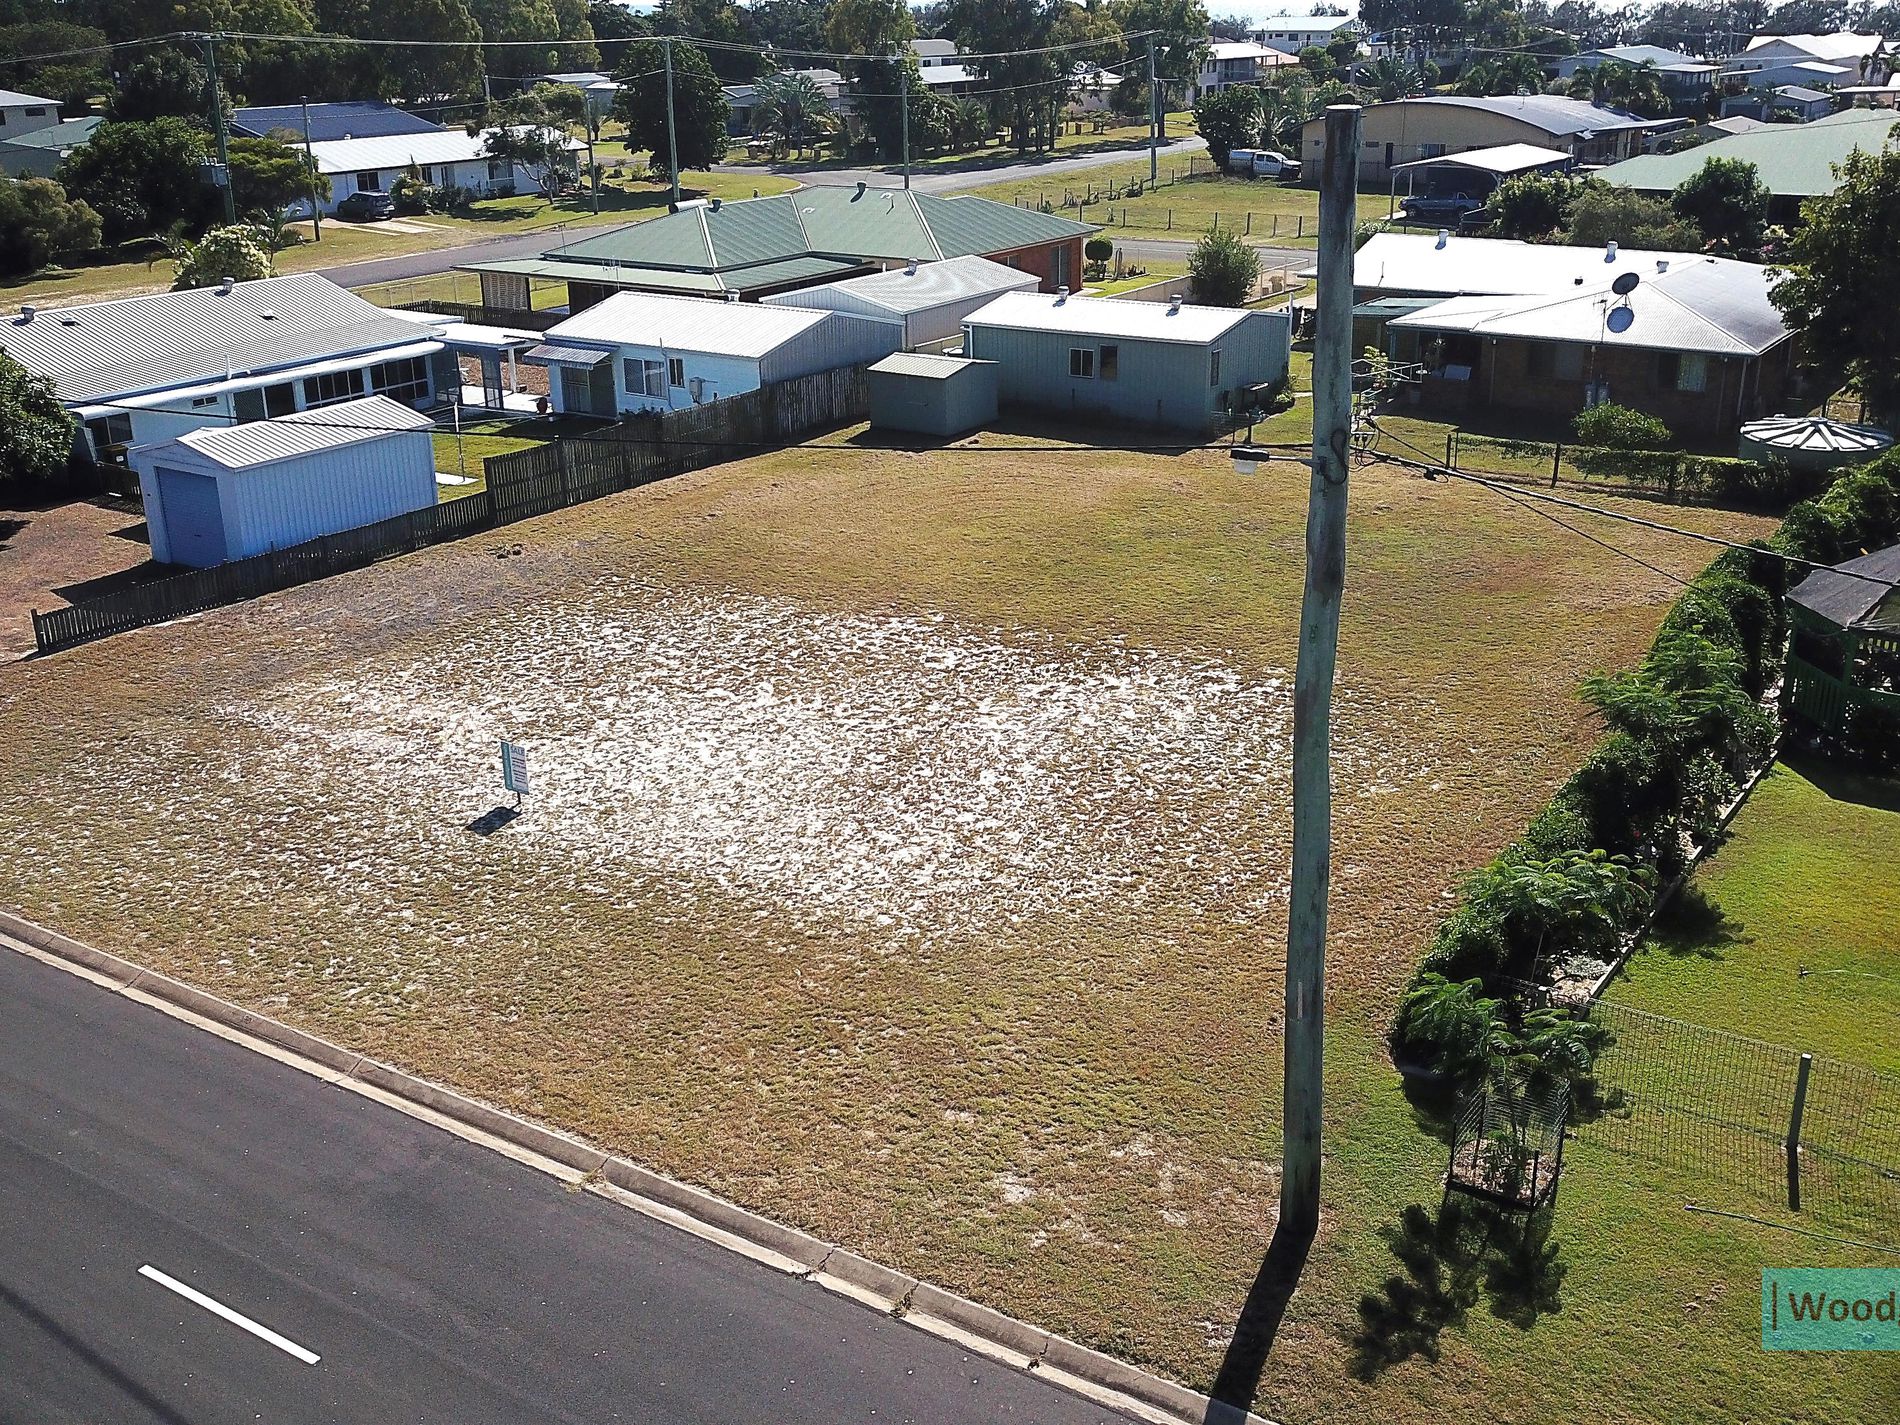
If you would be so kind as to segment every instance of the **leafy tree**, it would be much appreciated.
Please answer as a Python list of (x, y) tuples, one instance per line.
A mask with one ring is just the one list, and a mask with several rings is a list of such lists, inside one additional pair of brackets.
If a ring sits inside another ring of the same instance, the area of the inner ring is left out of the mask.
[(303, 152), (275, 139), (239, 137), (228, 140), (229, 164), (235, 209), (241, 214), (271, 216), (281, 214), (287, 207), (310, 197), (313, 187), (320, 202), (329, 198), (331, 185), (328, 177), (313, 171)]
[[(728, 44), (747, 43), (749, 38), (744, 12), (733, 0), (669, 0), (653, 17), (654, 31)], [(764, 67), (763, 56), (743, 50), (713, 49), (707, 51), (708, 61), (723, 81), (738, 82), (754, 79)]]
[(1487, 205), (1499, 236), (1514, 239), (1533, 239), (1545, 237), (1565, 227), (1577, 185), (1560, 174), (1526, 173), (1505, 180), (1498, 187)]
[[(127, 70), (109, 101), (109, 117), (122, 122), (144, 122), (166, 117), (188, 118), (209, 126), (211, 95), (208, 69), (184, 51), (168, 46), (150, 51)], [(229, 114), (232, 101), (227, 91), (221, 98)]]
[(1210, 155), (1217, 166), (1226, 168), (1232, 149), (1255, 146), (1261, 134), (1264, 114), (1259, 89), (1249, 85), (1233, 85), (1203, 95), (1194, 112), (1198, 131), (1207, 143)]
[(1389, 102), (1423, 93), (1427, 86), (1426, 77), (1421, 67), (1405, 59), (1388, 56), (1383, 56), (1374, 60), (1365, 68), (1362, 83), (1381, 102)]
[(586, 98), (570, 85), (542, 84), (492, 107), (471, 129), (481, 131), (485, 125), (484, 154), (525, 169), (546, 198), (551, 199), (563, 186), (579, 179), (578, 160), (570, 145), (569, 126), (587, 121)]
[[(671, 44), (677, 152), (681, 169), (706, 169), (725, 156), (730, 104), (705, 55), (689, 43), (676, 41)], [(664, 173), (668, 162), (667, 104), (662, 45), (654, 39), (629, 42), (617, 74), (622, 86), (616, 97), (614, 113), (626, 126), (629, 149), (651, 151), (653, 169)]]
[(588, 0), (553, 0), (557, 34), (562, 41), (557, 50), (557, 64), (553, 72), (588, 70), (595, 68), (603, 61), (592, 23), (592, 12)]
[[(1197, 0), (1108, 0), (1108, 13), (1124, 34), (1158, 30), (1153, 42), (1157, 49), (1157, 73), (1165, 93), (1184, 93), (1199, 74), (1209, 48), (1209, 20), (1205, 7)], [(1146, 41), (1137, 41), (1138, 50), (1124, 70), (1145, 80)], [(1159, 108), (1164, 118), (1168, 107), (1165, 97)], [(1137, 87), (1135, 93), (1145, 93), (1145, 82)]]
[(825, 26), (827, 9), (826, 0), (760, 0), (745, 10), (752, 41), (781, 51), (815, 53), (824, 51), (827, 47)]
[(69, 468), (77, 437), (76, 423), (45, 378), (34, 375), (0, 350), (0, 484), (42, 483), (57, 478)]
[[(68, 118), (83, 114), (93, 94), (108, 87), (109, 81), (102, 55), (72, 52), (98, 49), (108, 41), (101, 29), (60, 20), (31, 20), (20, 23), (0, 24), (0, 83), (19, 91), (44, 95), (59, 100)], [(55, 59), (13, 61), (12, 56), (58, 55)]]
[(1852, 152), (1837, 170), (1839, 180), (1833, 192), (1808, 199), (1802, 204), (1802, 224), (1789, 236), (1780, 268), (1786, 273), (1770, 295), (1797, 333), (1807, 359), (1834, 379), (1847, 378), (1857, 386), (1875, 418), (1888, 425), (1900, 418), (1900, 323), (1893, 319), (1900, 306), (1900, 151), (1889, 148), (1878, 153)]
[(1635, 65), (1605, 60), (1593, 68), (1581, 70), (1572, 78), (1568, 90), (1570, 96), (1585, 98), (1602, 105), (1622, 109), (1646, 117), (1666, 117), (1674, 110), (1672, 102), (1662, 87), (1660, 77), (1651, 64)]
[(825, 27), (826, 43), (832, 51), (842, 54), (865, 55), (887, 55), (906, 45), (916, 34), (915, 24), (909, 8), (900, 0), (833, 0), (826, 14)]
[(71, 201), (58, 183), (38, 176), (16, 180), (0, 177), (0, 276), (24, 276), (38, 271), (56, 256), (92, 250), (100, 245), (101, 227), (99, 215), (83, 202)]
[(1337, 64), (1327, 49), (1317, 45), (1309, 45), (1300, 49), (1297, 55), (1298, 62), (1305, 71), (1318, 80), (1335, 76)]
[(1400, 1038), (1424, 1058), (1425, 1067), (1462, 1085), (1483, 1081), (1517, 1049), (1501, 1000), (1485, 995), (1481, 978), (1455, 981), (1435, 972), (1423, 973), (1401, 1002), (1399, 1016)]
[(1481, 97), (1542, 93), (1544, 84), (1542, 67), (1535, 56), (1526, 52), (1485, 58), (1469, 65), (1448, 89), (1454, 95)]
[(589, 24), (599, 47), (602, 63), (617, 68), (623, 55), (625, 41), (645, 37), (653, 33), (647, 19), (616, 0), (587, 0), (587, 13)]
[(330, 91), (334, 96), (416, 101), (456, 100), (482, 94), (482, 33), (465, 0), (405, 0), (398, 6), (381, 5), (375, 0), (316, 0), (317, 27), (327, 33), (419, 43), (325, 48), (330, 60)]
[(559, 67), (559, 52), (553, 45), (543, 48), (530, 42), (548, 39), (558, 33), (559, 22), (551, 0), (467, 0), (468, 8), (487, 47), (481, 53), (491, 77), (518, 77), (548, 72)]
[(1196, 300), (1205, 305), (1235, 307), (1244, 306), (1259, 280), (1259, 254), (1231, 230), (1223, 228), (1208, 232), (1199, 239), (1190, 254), (1188, 268)]
[(826, 44), (837, 53), (864, 57), (841, 65), (854, 100), (856, 112), (879, 155), (888, 161), (900, 155), (902, 131), (901, 93), (907, 84), (913, 94), (923, 87), (915, 56), (905, 48), (916, 33), (912, 14), (902, 0), (833, 0), (826, 17)]
[(835, 126), (823, 88), (807, 73), (783, 73), (765, 76), (756, 83), (753, 120), (755, 134), (775, 134), (783, 148), (795, 154), (808, 147), (816, 148)]
[(994, 93), (991, 112), (1007, 125), (1018, 153), (1053, 146), (1062, 104), (1066, 101), (1073, 56), (1046, 52), (1057, 40), (1056, 30), (1064, 8), (1063, 0), (951, 0), (946, 17), (953, 36), (965, 51), (983, 57), (970, 60), (971, 67)]
[(213, 228), (198, 241), (180, 240), (174, 246), (175, 273), (172, 291), (215, 286), (227, 276), (244, 282), (276, 275), (269, 230), (259, 225), (239, 224)]
[(163, 118), (146, 123), (102, 122), (88, 142), (63, 159), (55, 176), (69, 196), (90, 206), (101, 218), (103, 243), (111, 248), (179, 226), (188, 232), (201, 232), (223, 206), (202, 165), (209, 154), (209, 138), (200, 130), (179, 118)]
[(1425, 29), (1462, 27), (1466, 21), (1465, 7), (1461, 0), (1364, 0), (1359, 9), (1359, 20), (1369, 30), (1377, 33), (1400, 28), (1417, 31)]
[(1761, 245), (1771, 195), (1754, 165), (1739, 159), (1710, 157), (1701, 169), (1678, 185), (1671, 197), (1671, 208), (1680, 217), (1695, 224), (1709, 243), (1720, 243), (1737, 252), (1752, 253)]
[(1703, 244), (1700, 231), (1677, 217), (1663, 200), (1593, 180), (1580, 185), (1572, 202), (1565, 240), (1572, 245), (1603, 246), (1612, 240), (1628, 247), (1663, 251), (1694, 252)]

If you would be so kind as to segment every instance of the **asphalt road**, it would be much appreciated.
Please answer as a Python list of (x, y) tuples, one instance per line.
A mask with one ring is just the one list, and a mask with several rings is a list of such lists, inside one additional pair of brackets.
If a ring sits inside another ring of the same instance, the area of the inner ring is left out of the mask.
[[(319, 269), (319, 274), (350, 288), (417, 279), (448, 271), (466, 262), (536, 257), (561, 245), (562, 232), (545, 228), (537, 232), (491, 238), (472, 243), (377, 259), (367, 259)], [(1146, 149), (1027, 160), (999, 167), (967, 169), (922, 169), (913, 174), (913, 187), (922, 192), (960, 191), (1037, 175), (1051, 178), (1145, 156)], [(874, 186), (897, 186), (900, 176), (878, 169), (800, 169), (790, 164), (766, 168), (734, 167), (733, 173), (778, 173), (803, 183), (827, 186), (848, 186), (862, 180)], [(1178, 138), (1159, 150), (1162, 162), (1204, 149), (1205, 141), (1197, 137)], [(612, 225), (568, 229), (575, 239), (595, 236), (615, 230)]]
[(537, 1422), (761, 1422), (1092, 1422), (1125, 1420), (1049, 1385), (604, 1200), (6, 949), (0, 949), (0, 1421), (52, 1425), (234, 1425), (238, 1422), (526, 1424)]

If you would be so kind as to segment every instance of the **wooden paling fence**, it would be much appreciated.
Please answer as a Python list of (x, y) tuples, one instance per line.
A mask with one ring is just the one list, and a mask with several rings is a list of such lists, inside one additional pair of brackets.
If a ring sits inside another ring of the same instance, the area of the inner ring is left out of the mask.
[(110, 593), (44, 614), (32, 613), (38, 651), (46, 653), (281, 590), (741, 456), (812, 431), (862, 419), (868, 409), (867, 383), (862, 367), (850, 367), (786, 381), (693, 408), (629, 420), (589, 436), (561, 439), (485, 461), (486, 490), (380, 522), (215, 567), (191, 571)]

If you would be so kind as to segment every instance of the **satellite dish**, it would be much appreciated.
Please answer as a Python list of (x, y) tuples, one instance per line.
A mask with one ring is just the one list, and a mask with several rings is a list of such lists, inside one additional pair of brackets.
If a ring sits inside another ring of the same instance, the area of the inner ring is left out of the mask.
[(1638, 273), (1632, 271), (1623, 273), (1616, 277), (1612, 284), (1612, 291), (1619, 296), (1627, 296), (1637, 288), (1641, 279)]
[[(1609, 312), (1607, 319), (1607, 327), (1611, 332), (1620, 334), (1628, 330), (1633, 324), (1634, 315), (1633, 310), (1627, 307), (1618, 307)], [(1626, 274), (1633, 277), (1635, 274)]]

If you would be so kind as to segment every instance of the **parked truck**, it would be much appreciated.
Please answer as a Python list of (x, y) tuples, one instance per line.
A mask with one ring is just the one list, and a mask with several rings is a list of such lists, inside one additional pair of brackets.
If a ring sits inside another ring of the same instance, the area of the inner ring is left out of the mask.
[(1300, 162), (1276, 151), (1261, 149), (1234, 149), (1229, 152), (1228, 171), (1244, 176), (1285, 180), (1297, 180), (1300, 174)]

